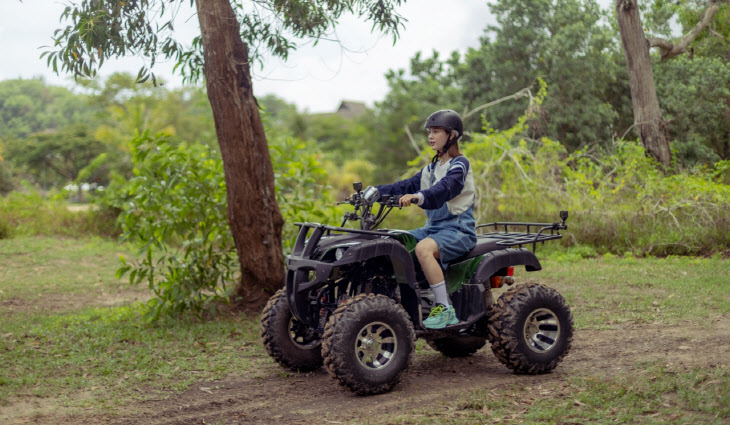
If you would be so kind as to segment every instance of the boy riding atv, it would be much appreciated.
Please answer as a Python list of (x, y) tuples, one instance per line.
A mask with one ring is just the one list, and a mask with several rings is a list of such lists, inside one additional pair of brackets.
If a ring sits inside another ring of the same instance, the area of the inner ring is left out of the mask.
[[(483, 347), (488, 339), (499, 360), (517, 373), (537, 374), (552, 371), (569, 351), (572, 338), (572, 315), (563, 297), (553, 289), (534, 283), (517, 285), (507, 291), (494, 303), (492, 290), (513, 282), (514, 266), (524, 266), (527, 271), (540, 271), (541, 266), (534, 253), (537, 243), (562, 237), (558, 231), (566, 228), (567, 212), (561, 212), (561, 223), (493, 223), (475, 226), (473, 217), (474, 187), (469, 162), (459, 153), (458, 140), (464, 131), (461, 119), (454, 111), (437, 111), (426, 120), (430, 145), (436, 152), (433, 162), (408, 180), (362, 190), (362, 185), (355, 183), (356, 194), (345, 201), (355, 207), (339, 227), (315, 223), (297, 223), (300, 229), (292, 254), (288, 256), (286, 285), (269, 300), (261, 318), (261, 336), (268, 353), (283, 366), (298, 371), (311, 371), (323, 365), (340, 384), (358, 394), (376, 394), (389, 391), (400, 381), (412, 361), (416, 337), (423, 337), (431, 347), (450, 357), (468, 356)], [(375, 230), (393, 208), (407, 206), (415, 202), (426, 210), (428, 221), (424, 227), (409, 232), (394, 230)], [(359, 229), (341, 227), (349, 220), (361, 221)], [(485, 228), (493, 231), (477, 234), (476, 230)], [(532, 245), (533, 251), (522, 247)]]

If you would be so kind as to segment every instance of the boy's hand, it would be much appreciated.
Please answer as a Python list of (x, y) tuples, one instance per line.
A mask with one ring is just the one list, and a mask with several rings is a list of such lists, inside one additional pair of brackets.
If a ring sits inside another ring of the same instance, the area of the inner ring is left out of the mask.
[(417, 204), (419, 200), (419, 199), (418, 195), (412, 194), (408, 194), (399, 198), (399, 202), (400, 206), (404, 207), (408, 207), (412, 204)]

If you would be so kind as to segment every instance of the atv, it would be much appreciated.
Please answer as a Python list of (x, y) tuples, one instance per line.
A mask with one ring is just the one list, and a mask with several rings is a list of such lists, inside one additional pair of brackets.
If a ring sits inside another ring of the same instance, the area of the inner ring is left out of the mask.
[[(394, 207), (400, 208), (397, 197), (381, 196), (376, 188), (354, 183), (355, 193), (343, 202), (354, 206), (354, 212), (347, 212), (340, 227), (314, 223), (295, 223), (300, 229), (291, 253), (286, 260), (286, 286), (272, 296), (262, 313), (261, 336), (268, 354), (284, 367), (301, 372), (311, 371), (325, 365), (330, 375), (345, 387), (359, 395), (379, 394), (391, 390), (403, 377), (413, 359), (416, 338), (421, 337), (434, 349), (449, 357), (470, 356), (489, 342), (494, 353), (505, 366), (520, 374), (540, 374), (552, 371), (569, 352), (573, 331), (572, 314), (564, 298), (555, 290), (537, 283), (514, 284), (514, 267), (523, 265), (528, 272), (541, 270), (541, 265), (535, 255), (537, 244), (561, 238), (560, 230), (566, 229), (567, 211), (560, 211), (560, 223), (495, 222), (477, 226), (477, 244), (470, 252), (451, 262), (445, 273), (447, 289), (460, 323), (437, 330), (424, 328), (423, 321), (435, 305), (433, 294), (421, 270), (414, 252), (417, 241), (409, 232), (398, 230), (376, 230)], [(494, 302), (492, 291), (504, 285), (512, 286)], [(359, 229), (344, 227), (347, 221), (360, 221)]]

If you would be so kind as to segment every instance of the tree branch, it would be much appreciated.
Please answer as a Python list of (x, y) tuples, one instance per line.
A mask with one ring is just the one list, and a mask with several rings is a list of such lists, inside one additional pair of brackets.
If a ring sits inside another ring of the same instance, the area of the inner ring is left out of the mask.
[(404, 128), (410, 142), (412, 146), (418, 155), (423, 159), (425, 164), (427, 164), (430, 162), (430, 158), (424, 154), (422, 152), (419, 148), (409, 129), (408, 125), (405, 125)]
[(532, 104), (532, 97), (529, 88), (525, 88), (513, 94), (482, 105), (470, 111), (463, 114), (462, 118), (465, 119), (469, 117), (475, 113), (492, 106), (507, 100), (522, 97), (530, 97), (531, 102)]
[(690, 43), (694, 41), (703, 29), (707, 27), (716, 13), (719, 9), (719, 4), (718, 0), (710, 0), (710, 5), (705, 10), (699, 22), (686, 34), (676, 43), (659, 38), (652, 37), (648, 38), (651, 47), (658, 47), (661, 52), (661, 57), (663, 61), (675, 56), (682, 54), (686, 51)]

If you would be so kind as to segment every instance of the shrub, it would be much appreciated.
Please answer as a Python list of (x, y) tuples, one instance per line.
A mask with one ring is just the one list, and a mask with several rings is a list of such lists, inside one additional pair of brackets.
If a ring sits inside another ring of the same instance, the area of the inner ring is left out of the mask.
[[(135, 176), (128, 182), (117, 179), (109, 189), (104, 202), (111, 208), (120, 208), (122, 239), (137, 242), (141, 247), (139, 259), (128, 262), (123, 257), (118, 276), (128, 274), (131, 284), (147, 283), (154, 296), (149, 302), (148, 318), (173, 317), (188, 311), (200, 316), (205, 312), (214, 314), (217, 303), (227, 302), (239, 277), (239, 265), (227, 218), (226, 188), (222, 161), (217, 150), (201, 145), (174, 144), (164, 135), (151, 136), (147, 133), (131, 142)], [(312, 148), (302, 141), (288, 137), (278, 137), (269, 141), (276, 182), (276, 196), (285, 221), (284, 232), (285, 246), (290, 246), (297, 229), (292, 222), (318, 218), (326, 220), (332, 216), (334, 208), (321, 208), (330, 198), (320, 183), (325, 175)]]
[(238, 264), (234, 244), (227, 225), (224, 172), (217, 152), (204, 145), (171, 144), (165, 135), (150, 136), (147, 132), (131, 142), (135, 176), (115, 195), (110, 195), (111, 202), (122, 209), (120, 217), (123, 238), (140, 244), (140, 258), (128, 264), (122, 256), (123, 265), (118, 272), (119, 277), (129, 272), (130, 284), (146, 282), (154, 296), (148, 303), (148, 316), (152, 321), (164, 316), (175, 316), (190, 310), (199, 317), (206, 310), (214, 314), (216, 303), (227, 301), (236, 278)]
[(704, 255), (727, 250), (730, 245), (730, 187), (718, 181), (723, 175), (721, 163), (713, 172), (702, 168), (663, 174), (656, 162), (647, 156), (642, 146), (636, 141), (616, 140), (612, 152), (595, 153), (585, 148), (570, 154), (557, 142), (545, 138), (538, 141), (530, 141), (520, 136), (521, 124), (507, 131), (476, 135), (465, 150), (474, 168), (478, 195), (478, 215), (491, 221), (556, 221), (558, 211), (562, 209), (571, 211), (569, 238), (564, 238), (564, 244), (580, 243), (593, 246), (600, 252), (623, 253), (629, 251), (641, 255)]

